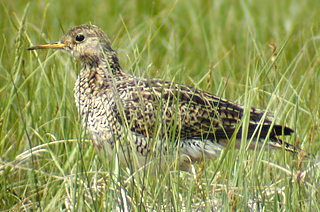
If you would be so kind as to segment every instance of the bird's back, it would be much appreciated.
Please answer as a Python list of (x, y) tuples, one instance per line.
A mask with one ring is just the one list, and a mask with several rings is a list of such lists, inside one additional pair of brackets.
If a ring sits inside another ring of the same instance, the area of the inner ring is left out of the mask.
[[(165, 82), (154, 79), (146, 79), (129, 76), (123, 81), (120, 80), (116, 81), (116, 89), (124, 116), (130, 127), (131, 131), (146, 136), (153, 136), (154, 132), (159, 131), (155, 128), (158, 121), (164, 128), (161, 133), (166, 134), (167, 131), (177, 133), (181, 139), (209, 139), (217, 141), (220, 139), (227, 139), (231, 137), (241, 122), (244, 114), (244, 107), (225, 100), (206, 92), (183, 85), (171, 82)], [(268, 135), (272, 137), (291, 134), (294, 131), (289, 128), (272, 123), (273, 117), (267, 114), (261, 109), (250, 108), (248, 133), (248, 137), (252, 136), (264, 138)], [(256, 128), (260, 128), (256, 135), (254, 135)], [(241, 137), (240, 131), (237, 137)], [(173, 129), (169, 128), (174, 125)], [(120, 115), (117, 119), (120, 119)]]

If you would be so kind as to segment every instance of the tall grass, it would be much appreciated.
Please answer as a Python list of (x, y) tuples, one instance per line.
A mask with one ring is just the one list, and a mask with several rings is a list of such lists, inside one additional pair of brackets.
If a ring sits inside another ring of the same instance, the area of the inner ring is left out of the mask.
[[(295, 211), (320, 211), (319, 194), (319, 164), (318, 159), (320, 142), (319, 115), (320, 100), (319, 37), (319, 15), (316, 10), (318, 1), (302, 1), (183, 1), (176, 1), (93, 1), (40, 1), (26, 2), (1, 1), (0, 12), (1, 19), (0, 68), (0, 210), (11, 211), (67, 211), (133, 210), (138, 211), (222, 210)], [(194, 172), (188, 173), (169, 170), (163, 173), (145, 172), (132, 173), (127, 168), (118, 166), (97, 153), (85, 131), (81, 128), (73, 96), (73, 86), (80, 68), (79, 64), (62, 52), (45, 51), (29, 52), (25, 49), (31, 45), (56, 41), (73, 26), (86, 23), (96, 24), (107, 33), (119, 55), (122, 67), (129, 73), (144, 77), (155, 77), (188, 85), (208, 91), (248, 107), (266, 108), (276, 116), (277, 122), (292, 127), (296, 132), (293, 136), (286, 138), (287, 142), (297, 145), (316, 156), (302, 160), (296, 155), (281, 151), (247, 151), (244, 147), (236, 151), (232, 146), (215, 160), (208, 160), (194, 166)]]

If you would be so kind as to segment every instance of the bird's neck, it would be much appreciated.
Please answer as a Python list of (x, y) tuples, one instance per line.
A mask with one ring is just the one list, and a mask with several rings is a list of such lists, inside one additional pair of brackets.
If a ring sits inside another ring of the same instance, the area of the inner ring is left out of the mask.
[(101, 53), (99, 64), (98, 63), (99, 68), (104, 69), (109, 71), (110, 74), (111, 72), (113, 76), (120, 76), (124, 75), (124, 74), (120, 65), (119, 62), (116, 52), (112, 50), (113, 51), (108, 50), (110, 51), (105, 51)]
[(126, 75), (122, 70), (120, 66), (116, 57), (112, 58), (108, 58), (108, 60), (102, 60), (97, 63), (93, 66), (92, 64), (83, 64), (83, 66), (80, 72), (79, 77), (79, 83), (84, 85), (85, 84), (90, 87), (93, 88), (97, 89), (103, 87), (109, 87), (109, 85), (113, 80), (117, 80), (119, 78), (125, 77)]
[(108, 50), (110, 51), (104, 51), (99, 54), (95, 57), (94, 58), (93, 56), (94, 60), (89, 60), (83, 63), (82, 73), (79, 74), (90, 76), (97, 74), (101, 76), (99, 77), (106, 78), (110, 77), (110, 75), (111, 75), (115, 76), (113, 77), (122, 76), (126, 74), (123, 72), (118, 59), (116, 52), (112, 51)]

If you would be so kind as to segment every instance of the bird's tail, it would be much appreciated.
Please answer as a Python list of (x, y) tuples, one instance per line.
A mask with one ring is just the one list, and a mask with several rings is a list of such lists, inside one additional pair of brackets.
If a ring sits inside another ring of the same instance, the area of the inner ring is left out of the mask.
[(284, 148), (286, 151), (301, 155), (302, 156), (309, 156), (311, 155), (307, 152), (295, 146), (283, 141), (280, 139), (273, 137), (275, 138), (270, 138), (268, 142), (268, 145), (275, 148), (280, 149)]

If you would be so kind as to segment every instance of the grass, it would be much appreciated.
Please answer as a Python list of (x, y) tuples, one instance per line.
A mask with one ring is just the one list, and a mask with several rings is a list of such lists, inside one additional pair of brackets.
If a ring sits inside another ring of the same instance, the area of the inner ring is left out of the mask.
[[(319, 178), (319, 126), (320, 116), (319, 15), (316, 10), (318, 1), (231, 1), (110, 1), (103, 3), (99, 1), (71, 1), (67, 4), (63, 1), (37, 1), (16, 3), (2, 0), (0, 8), (0, 31), (1, 35), (0, 50), (0, 205), (0, 211), (98, 211), (103, 210), (164, 211), (198, 210), (243, 211), (320, 211)], [(156, 178), (154, 173), (134, 173), (98, 155), (80, 124), (73, 97), (73, 87), (80, 66), (64, 53), (49, 51), (30, 52), (26, 50), (30, 45), (56, 41), (73, 26), (90, 22), (99, 26), (107, 33), (119, 55), (122, 67), (128, 72), (138, 76), (155, 77), (200, 88), (249, 107), (266, 108), (277, 117), (277, 122), (292, 127), (297, 133), (285, 139), (316, 156), (302, 161), (298, 156), (282, 151), (246, 151), (245, 146), (235, 151), (232, 146), (219, 158), (196, 165), (194, 173), (172, 171), (159, 174)]]

